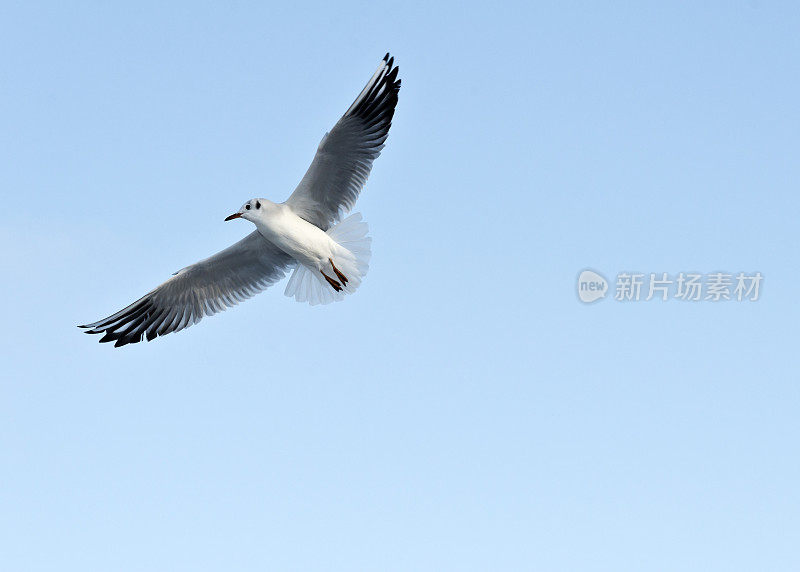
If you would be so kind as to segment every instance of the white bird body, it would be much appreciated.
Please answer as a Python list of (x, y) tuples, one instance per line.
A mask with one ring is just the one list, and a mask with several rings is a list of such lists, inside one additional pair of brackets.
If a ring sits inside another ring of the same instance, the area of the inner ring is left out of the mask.
[(285, 294), (301, 302), (307, 302), (312, 305), (325, 304), (343, 299), (344, 295), (354, 293), (366, 274), (371, 253), (367, 224), (361, 220), (361, 215), (357, 212), (325, 231), (296, 214), (289, 204), (277, 204), (265, 199), (251, 199), (234, 216), (254, 222), (258, 233), (296, 261), (297, 265), (286, 287)]
[(243, 218), (255, 224), (256, 230), (238, 242), (210, 257), (184, 268), (140, 299), (104, 319), (81, 327), (91, 334), (104, 334), (100, 342), (114, 341), (117, 346), (148, 340), (187, 328), (207, 316), (212, 315), (255, 295), (282, 278), (288, 270), (294, 269), (284, 294), (312, 305), (339, 301), (356, 290), (366, 274), (371, 253), (371, 239), (367, 236), (368, 226), (357, 213), (341, 218), (352, 209), (387, 138), (398, 99), (400, 82), (394, 61), (387, 53), (377, 70), (352, 104), (330, 131), (324, 135), (308, 170), (294, 191), (284, 203), (275, 203), (266, 199), (252, 199), (225, 220)]
[(265, 199), (259, 199), (263, 207), (242, 216), (254, 223), (259, 233), (265, 238), (304, 265), (321, 272), (331, 258), (335, 259), (337, 245), (325, 231), (303, 219), (293, 212), (290, 206), (283, 204), (277, 204)]

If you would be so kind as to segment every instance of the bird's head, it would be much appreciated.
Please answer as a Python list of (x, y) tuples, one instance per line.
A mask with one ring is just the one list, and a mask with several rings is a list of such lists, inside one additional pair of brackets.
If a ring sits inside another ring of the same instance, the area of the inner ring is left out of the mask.
[(229, 221), (237, 218), (241, 218), (253, 222), (257, 219), (264, 216), (266, 213), (274, 204), (265, 199), (252, 199), (245, 203), (236, 213), (232, 214), (225, 218), (225, 221)]

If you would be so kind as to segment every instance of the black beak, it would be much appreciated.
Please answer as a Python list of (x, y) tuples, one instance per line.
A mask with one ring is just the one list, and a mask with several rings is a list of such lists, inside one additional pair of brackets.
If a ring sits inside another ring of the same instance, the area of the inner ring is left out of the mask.
[(242, 214), (240, 213), (235, 213), (231, 215), (230, 215), (223, 220), (227, 221), (234, 220), (234, 219), (242, 217)]

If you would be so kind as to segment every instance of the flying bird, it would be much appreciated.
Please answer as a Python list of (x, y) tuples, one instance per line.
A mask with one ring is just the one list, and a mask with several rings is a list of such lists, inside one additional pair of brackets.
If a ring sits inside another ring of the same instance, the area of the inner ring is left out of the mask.
[(80, 327), (90, 334), (102, 334), (101, 343), (114, 341), (117, 347), (179, 331), (259, 293), (282, 278), (288, 270), (294, 270), (284, 290), (287, 296), (315, 305), (338, 301), (357, 290), (367, 272), (371, 251), (367, 225), (358, 212), (345, 217), (353, 207), (387, 138), (397, 102), (401, 82), (393, 59), (387, 53), (376, 71), (353, 103), (330, 131), (323, 136), (312, 162), (299, 184), (284, 203), (275, 203), (265, 198), (253, 198), (224, 220), (244, 219), (253, 223), (257, 229), (240, 241), (210, 257), (180, 270), (165, 282), (125, 308), (104, 319)]

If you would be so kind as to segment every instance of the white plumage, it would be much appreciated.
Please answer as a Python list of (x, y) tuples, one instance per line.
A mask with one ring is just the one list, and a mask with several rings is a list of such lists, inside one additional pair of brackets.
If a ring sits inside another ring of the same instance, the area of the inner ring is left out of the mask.
[(348, 279), (348, 283), (338, 292), (329, 285), (320, 272), (316, 272), (306, 264), (298, 264), (287, 283), (285, 295), (293, 297), (299, 302), (307, 302), (312, 305), (328, 303), (344, 299), (345, 294), (352, 294), (361, 283), (369, 268), (371, 238), (367, 236), (369, 226), (363, 221), (360, 213), (354, 213), (329, 229), (326, 233), (333, 246), (335, 264)]

